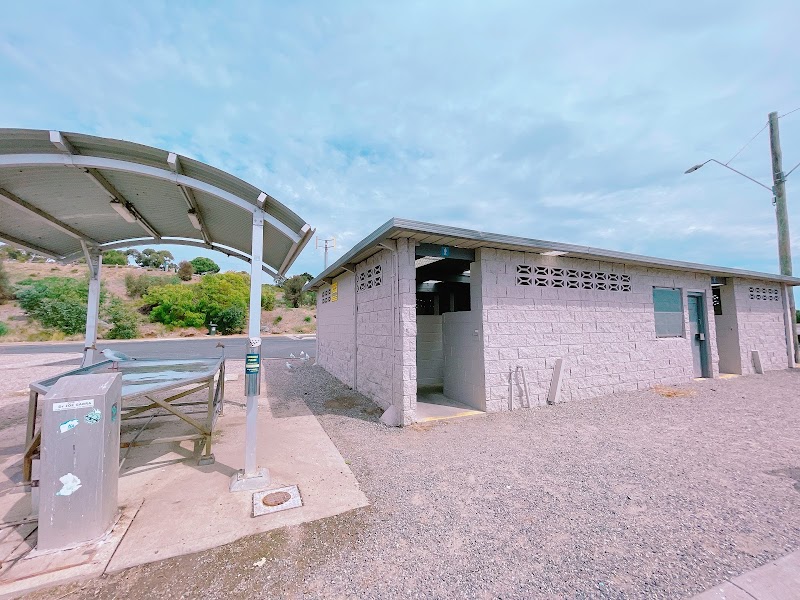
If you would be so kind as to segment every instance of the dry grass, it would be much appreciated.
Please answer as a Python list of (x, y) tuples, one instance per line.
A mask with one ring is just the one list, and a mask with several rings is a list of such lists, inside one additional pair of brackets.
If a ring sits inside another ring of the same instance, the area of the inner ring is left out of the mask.
[(691, 390), (669, 386), (657, 385), (651, 389), (655, 392), (665, 398), (679, 398), (696, 396), (696, 392)]

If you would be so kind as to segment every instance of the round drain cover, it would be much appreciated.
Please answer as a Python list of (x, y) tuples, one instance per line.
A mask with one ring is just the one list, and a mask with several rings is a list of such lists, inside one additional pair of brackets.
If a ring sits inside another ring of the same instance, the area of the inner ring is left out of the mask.
[(276, 492), (265, 495), (262, 499), (262, 502), (265, 506), (272, 507), (278, 506), (290, 500), (291, 498), (291, 494), (284, 491), (279, 491), (281, 492)]

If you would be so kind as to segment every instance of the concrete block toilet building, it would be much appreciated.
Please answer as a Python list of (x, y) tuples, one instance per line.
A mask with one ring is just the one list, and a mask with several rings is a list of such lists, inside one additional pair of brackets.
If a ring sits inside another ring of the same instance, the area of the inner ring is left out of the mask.
[(573, 245), (485, 233), (394, 218), (384, 224), (306, 286), (317, 291), (317, 364), (385, 409), (383, 421), (391, 425), (407, 425), (416, 421), (422, 403), (449, 404), (490, 412), (638, 390), (723, 374), (743, 375), (793, 367), (792, 325), (788, 297), (799, 278), (661, 259)]

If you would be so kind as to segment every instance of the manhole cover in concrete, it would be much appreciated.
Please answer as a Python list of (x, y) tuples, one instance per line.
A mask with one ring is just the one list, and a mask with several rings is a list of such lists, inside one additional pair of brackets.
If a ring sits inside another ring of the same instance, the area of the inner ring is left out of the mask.
[(274, 507), (283, 504), (292, 498), (291, 494), (287, 492), (282, 491), (280, 492), (276, 492), (265, 495), (261, 500), (264, 505), (270, 507)]
[(254, 493), (252, 498), (253, 516), (255, 517), (302, 506), (302, 501), (299, 488), (295, 485), (280, 488), (261, 491)]

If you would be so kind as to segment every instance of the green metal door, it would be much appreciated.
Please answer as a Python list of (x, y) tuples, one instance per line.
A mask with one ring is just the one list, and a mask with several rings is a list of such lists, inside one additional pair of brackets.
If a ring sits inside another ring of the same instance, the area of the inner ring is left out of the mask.
[(706, 332), (704, 302), (704, 295), (699, 293), (693, 294), (689, 293), (688, 298), (689, 326), (690, 340), (692, 347), (694, 374), (695, 377), (710, 377), (710, 370), (708, 366), (708, 343), (706, 337)]

